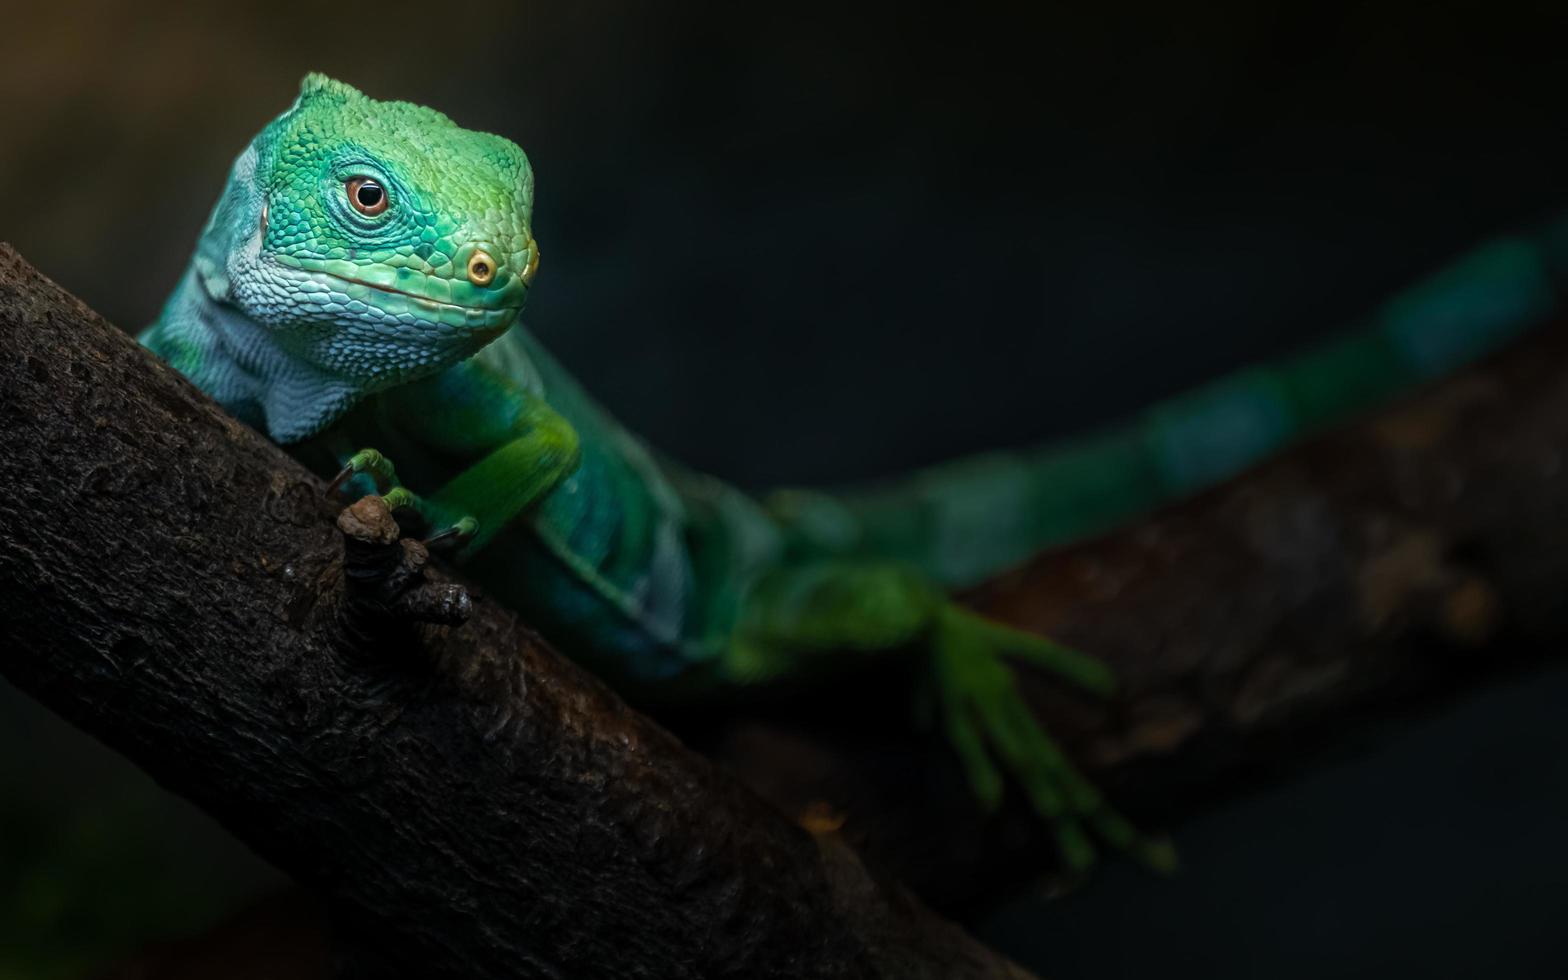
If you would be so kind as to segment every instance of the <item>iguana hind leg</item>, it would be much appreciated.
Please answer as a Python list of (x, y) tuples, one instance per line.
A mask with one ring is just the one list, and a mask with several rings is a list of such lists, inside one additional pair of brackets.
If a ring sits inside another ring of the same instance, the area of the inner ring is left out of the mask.
[(747, 597), (732, 645), (720, 666), (733, 681), (750, 682), (809, 669), (814, 656), (850, 650), (874, 651), (913, 646), (924, 649), (946, 736), (958, 756), (977, 799), (989, 810), (1000, 803), (1007, 773), (1020, 785), (1033, 809), (1052, 826), (1067, 865), (1080, 870), (1096, 860), (1093, 838), (1158, 870), (1174, 868), (1175, 854), (1168, 843), (1142, 835), (1080, 774), (1034, 716), (1019, 690), (1011, 659), (1041, 668), (1096, 694), (1110, 694), (1116, 681), (1101, 662), (1045, 638), (996, 624), (953, 602), (939, 587), (908, 567), (893, 564), (830, 559), (783, 567), (765, 576)]
[(569, 422), (543, 401), (504, 378), (478, 367), (454, 370), (398, 391), (399, 400), (386, 410), (394, 436), (410, 440), (416, 446), (472, 462), (437, 488), (423, 487), (426, 497), (401, 486), (390, 459), (375, 449), (366, 448), (347, 454), (346, 436), (338, 436), (330, 447), (344, 465), (329, 485), (329, 492), (367, 476), (391, 508), (417, 512), (434, 533), (426, 542), (460, 546), (460, 557), (472, 555), (569, 476), (580, 463), (580, 438)]

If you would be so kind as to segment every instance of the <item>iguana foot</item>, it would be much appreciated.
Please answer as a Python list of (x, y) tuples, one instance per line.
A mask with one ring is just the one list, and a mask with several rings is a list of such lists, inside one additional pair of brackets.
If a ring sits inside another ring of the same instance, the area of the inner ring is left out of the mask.
[(375, 449), (365, 448), (349, 456), (343, 467), (329, 483), (326, 492), (329, 498), (351, 481), (363, 475), (369, 478), (376, 494), (380, 496), (389, 511), (416, 514), (425, 528), (441, 527), (445, 528), (424, 540), (426, 547), (460, 547), (472, 539), (478, 528), (478, 521), (472, 516), (450, 514), (447, 509), (434, 505), (399, 483), (392, 461)]
[(1100, 792), (1079, 772), (1035, 718), (1019, 690), (1008, 657), (1041, 666), (1097, 694), (1110, 694), (1116, 679), (1103, 663), (1039, 636), (1008, 628), (952, 604), (943, 609), (931, 641), (934, 678), (947, 736), (959, 755), (976, 797), (990, 810), (1001, 802), (1004, 780), (999, 763), (1020, 782), (1034, 810), (1053, 827), (1065, 864), (1076, 872), (1092, 866), (1098, 855), (1092, 837), (1160, 872), (1174, 871), (1178, 859), (1169, 841), (1143, 835), (1109, 805)]
[(403, 511), (415, 513), (425, 528), (444, 527), (438, 532), (425, 538), (423, 543), (427, 548), (448, 549), (460, 548), (472, 540), (479, 527), (477, 519), (468, 515), (453, 517), (443, 508), (438, 507), (399, 484), (383, 494), (381, 498), (390, 511), (396, 512)]

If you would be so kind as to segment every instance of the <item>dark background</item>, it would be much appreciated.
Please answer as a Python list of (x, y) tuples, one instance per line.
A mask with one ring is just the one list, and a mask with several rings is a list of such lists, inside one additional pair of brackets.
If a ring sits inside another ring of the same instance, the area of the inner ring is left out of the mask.
[[(378, 97), (417, 100), (524, 145), (539, 176), (536, 230), (545, 258), (527, 316), (533, 329), (612, 409), (665, 450), (744, 485), (848, 480), (1077, 430), (1332, 329), (1485, 236), (1558, 210), (1568, 189), (1564, 90), (1568, 11), (1561, 3), (1271, 4), (1239, 1), (1198, 7), (1129, 2), (1024, 15), (1005, 7), (952, 4), (934, 11), (782, 5), (425, 4), (17, 5), (0, 9), (0, 237), (127, 330), (150, 322), (178, 275), (233, 158), (261, 125), (288, 105), (305, 70), (323, 70)], [(1558, 757), (1568, 670), (1503, 681), (1433, 713), (1348, 737), (1312, 766), (1262, 779), (1175, 831), (1190, 870), (1167, 883), (1118, 865), (1058, 902), (1025, 892), (970, 915), (981, 934), (1047, 976), (1563, 976), (1564, 949), (1552, 921), (1568, 881), (1568, 777)], [(65, 975), (151, 938), (199, 929), (277, 880), (211, 824), (8, 689), (0, 702), (0, 978)]]

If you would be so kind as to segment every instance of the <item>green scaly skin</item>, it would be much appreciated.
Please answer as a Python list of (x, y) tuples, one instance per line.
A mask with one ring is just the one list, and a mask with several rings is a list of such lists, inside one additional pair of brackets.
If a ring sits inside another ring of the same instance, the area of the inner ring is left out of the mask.
[[(1300, 434), (1476, 356), (1545, 314), (1552, 301), (1542, 249), (1524, 239), (1496, 242), (1397, 300), (1368, 328), (1291, 363), (1244, 373), (1162, 407), (1131, 427), (1044, 454), (988, 456), (929, 471), (897, 487), (839, 494), (785, 491), (763, 502), (657, 456), (608, 416), (516, 321), (538, 259), (530, 228), (533, 180), (524, 152), (500, 137), (466, 131), (429, 108), (370, 99), (344, 84), (309, 75), (296, 102), (241, 153), (180, 285), (142, 340), (238, 416), (268, 432), (320, 472), (376, 487), (392, 506), (420, 515), (490, 592), (528, 617), (558, 645), (626, 689), (657, 696), (699, 696), (826, 670), (862, 655), (920, 650), (946, 732), (980, 800), (994, 807), (1009, 775), (1054, 828), (1069, 865), (1085, 867), (1096, 855), (1090, 835), (1159, 869), (1174, 866), (1170, 846), (1139, 834), (1079, 775), (1028, 710), (1015, 685), (1014, 665), (1044, 669), (1099, 695), (1111, 693), (1115, 680), (1101, 663), (1045, 639), (989, 622), (950, 601), (948, 592), (1024, 559), (1043, 546), (1094, 532), (1238, 471)], [(380, 193), (358, 196), (367, 179)]]

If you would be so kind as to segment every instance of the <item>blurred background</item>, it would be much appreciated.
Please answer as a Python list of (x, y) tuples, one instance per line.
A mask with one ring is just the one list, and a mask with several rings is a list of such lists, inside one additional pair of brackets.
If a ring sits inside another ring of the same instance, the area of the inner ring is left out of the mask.
[[(1552, 3), (1365, 4), (1230, 2), (1194, 7), (1127, 1), (1029, 13), (976, 3), (919, 14), (903, 7), (696, 4), (336, 5), (238, 0), (220, 6), (0, 3), (0, 239), (128, 331), (149, 323), (178, 276), (236, 153), (291, 100), (305, 71), (322, 70), (378, 97), (417, 100), (524, 145), (538, 173), (536, 232), (545, 256), (527, 319), (549, 348), (631, 426), (683, 460), (749, 486), (871, 478), (964, 452), (1038, 441), (1086, 427), (1337, 327), (1483, 237), (1561, 209), (1568, 186), (1563, 86), (1568, 7)], [(1560, 722), (1568, 670), (1541, 667), (1380, 731), (1360, 731), (1309, 767), (1261, 777), (1175, 831), (1189, 870), (1170, 882), (1114, 865), (1088, 887), (1055, 901), (1025, 891), (964, 913), (979, 934), (1047, 976), (1562, 976), (1562, 942), (1553, 915), (1568, 884), (1568, 784)], [(0, 977), (76, 977), (150, 943), (198, 932), (278, 887), (282, 879), (202, 816), (8, 687), (0, 696)]]

